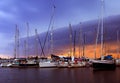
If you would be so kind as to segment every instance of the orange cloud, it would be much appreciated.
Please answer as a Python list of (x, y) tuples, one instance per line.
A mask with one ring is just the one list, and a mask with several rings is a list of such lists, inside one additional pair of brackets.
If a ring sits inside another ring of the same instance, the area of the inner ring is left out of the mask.
[[(119, 45), (115, 42), (108, 42), (110, 43), (106, 43), (104, 44), (103, 53), (105, 55), (111, 55), (115, 58), (119, 58), (120, 56), (117, 52), (118, 48)], [(86, 45), (85, 48), (84, 53), (85, 57), (91, 58), (95, 58), (95, 45)], [(69, 46), (64, 48), (63, 49), (60, 53), (60, 51), (57, 53), (55, 54), (58, 55), (69, 56), (70, 54), (69, 55), (70, 51), (69, 53), (70, 49)], [(79, 57), (81, 57), (83, 52), (81, 47), (80, 49), (77, 45), (76, 47), (76, 51), (74, 56), (77, 57), (81, 56)], [(99, 58), (101, 55), (101, 46), (99, 43), (96, 48), (96, 58)], [(73, 48), (71, 49), (73, 50)], [(73, 51), (72, 52), (73, 55)]]

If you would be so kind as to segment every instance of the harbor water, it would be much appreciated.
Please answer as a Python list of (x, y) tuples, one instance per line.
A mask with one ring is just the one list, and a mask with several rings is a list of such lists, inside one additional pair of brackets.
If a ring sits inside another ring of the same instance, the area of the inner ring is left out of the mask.
[(119, 67), (115, 69), (117, 70), (112, 70), (106, 71), (108, 70), (100, 71), (93, 71), (93, 69), (91, 68), (0, 68), (0, 83), (120, 83), (120, 68)]

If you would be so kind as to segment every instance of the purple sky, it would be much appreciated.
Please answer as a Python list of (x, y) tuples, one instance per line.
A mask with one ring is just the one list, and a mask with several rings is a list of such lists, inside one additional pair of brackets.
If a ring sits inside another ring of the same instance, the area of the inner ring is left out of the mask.
[[(7, 46), (9, 47), (9, 43), (13, 42), (14, 41), (15, 25), (16, 24), (18, 24), (20, 31), (20, 37), (25, 37), (26, 35), (26, 22), (29, 22), (30, 26), (30, 35), (34, 35), (35, 34), (34, 29), (37, 28), (39, 33), (41, 33), (47, 31), (48, 26), (50, 18), (52, 11), (53, 0), (0, 0), (0, 55), (7, 53), (7, 50), (4, 50), (8, 47)], [(54, 28), (56, 29), (61, 27), (68, 26), (69, 23), (73, 24), (77, 24), (80, 22), (94, 19), (98, 18), (99, 15), (100, 17), (100, 0), (55, 0), (54, 4), (55, 4), (56, 7), (54, 21), (55, 19)], [(120, 0), (105, 0), (105, 16), (118, 15), (120, 14), (120, 4), (119, 6)], [(14, 49), (14, 46), (13, 47)]]

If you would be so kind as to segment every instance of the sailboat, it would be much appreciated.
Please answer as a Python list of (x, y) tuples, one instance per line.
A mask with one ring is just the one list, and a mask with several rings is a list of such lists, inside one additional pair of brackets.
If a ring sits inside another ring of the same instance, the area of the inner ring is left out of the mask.
[[(74, 44), (73, 47), (75, 48), (73, 49), (73, 55), (71, 54), (71, 56), (72, 58), (71, 61), (68, 61), (68, 66), (69, 68), (78, 68), (78, 67), (84, 67), (85, 66), (85, 63), (82, 61), (79, 60), (80, 57), (79, 58), (75, 58), (75, 55), (76, 55), (76, 31), (74, 31)], [(69, 28), (70, 28), (70, 41), (72, 45), (72, 29), (71, 29), (71, 24), (69, 25)], [(70, 45), (70, 51), (72, 51), (71, 49), (72, 46)], [(80, 35), (80, 34), (79, 34)], [(71, 52), (70, 52), (71, 53)]]
[[(37, 60), (37, 57), (33, 59), (22, 58), (18, 58), (19, 54), (19, 30), (16, 26), (15, 42), (15, 58), (12, 63), (7, 65), (9, 67), (39, 67), (39, 64)], [(28, 22), (27, 24), (27, 28), (29, 28)], [(25, 44), (25, 49), (26, 47), (26, 46)], [(25, 56), (26, 54), (26, 53), (25, 51)], [(26, 33), (28, 34), (28, 32)], [(26, 42), (24, 43), (26, 44)], [(26, 51), (26, 49), (24, 50)], [(28, 31), (28, 30), (27, 29), (27, 31)], [(28, 35), (28, 36), (29, 36), (30, 35)], [(28, 38), (28, 37), (27, 36), (27, 38)], [(28, 43), (28, 42), (27, 41), (27, 43)]]
[[(46, 58), (45, 57), (41, 57), (42, 60), (39, 61), (39, 67), (42, 68), (53, 68), (57, 67), (56, 63), (52, 62)], [(37, 29), (35, 30), (36, 34), (36, 35), (38, 39), (40, 44), (41, 44), (40, 38), (38, 36)], [(41, 47), (41, 49), (42, 49), (42, 48)]]
[[(53, 8), (52, 13), (50, 20), (50, 24), (49, 24), (47, 33), (45, 39), (44, 44), (45, 45), (41, 46), (42, 51), (44, 49), (47, 38), (50, 30), (51, 28), (50, 37), (52, 38), (50, 38), (51, 52), (50, 50), (51, 55), (51, 59), (53, 58), (53, 29), (54, 19), (55, 7), (56, 9), (54, 2), (53, 0), (53, 4), (52, 8), (53, 6), (52, 10)], [(44, 61), (40, 61), (39, 63), (39, 67), (42, 68), (56, 68), (58, 66), (58, 62), (57, 61), (47, 59)], [(40, 39), (38, 36), (39, 40), (39, 44), (40, 43)], [(55, 57), (56, 57), (56, 56), (55, 55)]]
[[(41, 56), (43, 53), (44, 57), (43, 55), (42, 59), (43, 57), (42, 61), (39, 62), (39, 67), (42, 68), (52, 68), (57, 67), (57, 66), (56, 62), (54, 62), (50, 60), (48, 60), (47, 56), (46, 58), (44, 53), (44, 49), (45, 45), (50, 29), (51, 29), (50, 35), (51, 37), (51, 43), (53, 42), (53, 26), (51, 27), (51, 26), (53, 23), (53, 19), (55, 11), (55, 7), (56, 8), (54, 4), (53, 3), (53, 8), (52, 15), (50, 19), (50, 23), (48, 27), (48, 31), (47, 31), (46, 35), (43, 46), (42, 46), (39, 36), (38, 38), (37, 30), (35, 31), (38, 39), (39, 41), (40, 47), (41, 45), (41, 51), (42, 49)], [(51, 50), (53, 50), (53, 49), (52, 43), (51, 45)], [(52, 54), (52, 51), (51, 52)], [(44, 59), (44, 60), (43, 61), (43, 59)]]
[(63, 57), (61, 61), (59, 61), (58, 66), (60, 68), (65, 68), (72, 67), (71, 63), (72, 65), (74, 61), (74, 57), (72, 53), (72, 28), (70, 23), (69, 26), (70, 33), (69, 34), (70, 44), (69, 47), (70, 45), (69, 49), (70, 48), (69, 52), (69, 56), (65, 58), (70, 58), (66, 60), (68, 61), (63, 60), (65, 59)]
[(1, 63), (0, 66), (1, 67), (8, 67), (9, 63), (10, 64), (12, 63), (10, 62), (6, 60), (6, 61)]
[(109, 69), (110, 71), (110, 69), (114, 70), (116, 68), (116, 64), (114, 59), (109, 55), (107, 56), (103, 56), (103, 27), (104, 29), (103, 24), (103, 12), (104, 4), (104, 0), (101, 0), (102, 6), (101, 4), (102, 14), (101, 22), (102, 20), (101, 25), (101, 58), (98, 60), (92, 60), (92, 64), (93, 70), (97, 70), (100, 69), (98, 70), (103, 69)]
[[(14, 58), (18, 57), (19, 55), (18, 56), (19, 52), (19, 47), (18, 49), (19, 45), (19, 39), (18, 41), (19, 37), (19, 30), (17, 25), (15, 25), (15, 41), (14, 54)], [(13, 64), (10, 62), (4, 62), (0, 64), (1, 67), (8, 67)]]

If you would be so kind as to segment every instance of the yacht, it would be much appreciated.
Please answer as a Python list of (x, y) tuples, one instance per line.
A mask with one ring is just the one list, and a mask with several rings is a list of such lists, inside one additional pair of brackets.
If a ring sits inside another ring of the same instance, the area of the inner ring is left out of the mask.
[[(101, 37), (101, 53), (100, 51), (101, 55), (101, 58), (94, 60), (92, 60), (93, 71), (94, 70), (98, 69), (96, 70), (101, 69), (111, 69), (109, 70), (113, 69), (113, 71), (116, 67), (116, 64), (114, 59), (113, 59), (111, 55), (105, 56), (104, 57), (103, 48), (104, 40), (103, 42), (104, 38), (104, 34), (103, 36), (104, 32), (103, 34), (104, 30), (103, 32), (104, 28), (103, 23), (104, 25), (103, 20), (104, 22), (103, 18), (104, 4), (104, 0), (101, 0), (101, 26), (100, 24), (101, 28), (101, 35), (100, 33)], [(98, 29), (99, 31), (99, 28)]]
[(110, 69), (108, 70), (115, 69), (116, 68), (116, 64), (115, 64), (114, 60), (94, 60), (93, 62), (93, 66), (94, 70), (101, 69)]
[(7, 66), (12, 63), (9, 62), (4, 62), (0, 64), (0, 67), (9, 67)]
[(34, 60), (21, 59), (14, 59), (14, 61), (6, 66), (11, 67), (39, 67), (39, 65), (38, 61)]

